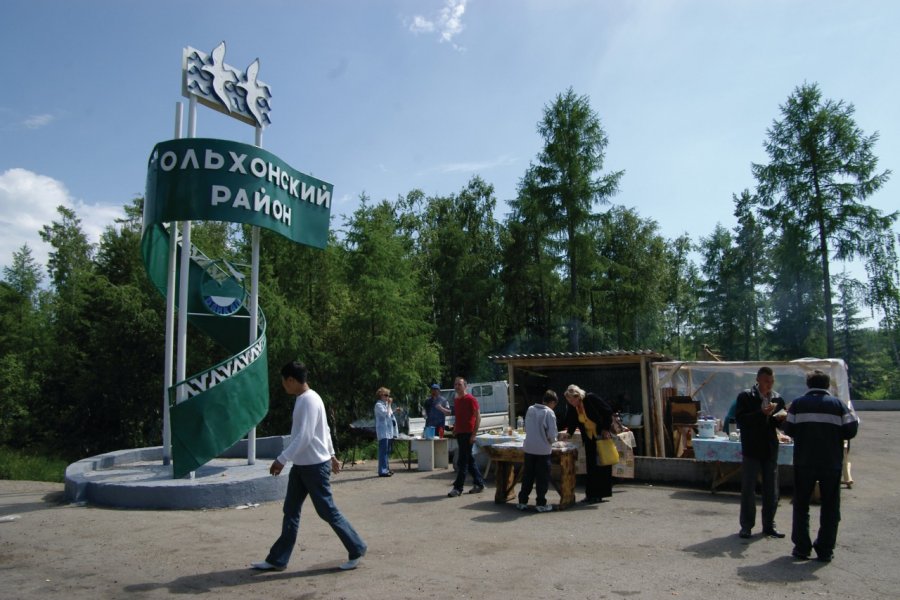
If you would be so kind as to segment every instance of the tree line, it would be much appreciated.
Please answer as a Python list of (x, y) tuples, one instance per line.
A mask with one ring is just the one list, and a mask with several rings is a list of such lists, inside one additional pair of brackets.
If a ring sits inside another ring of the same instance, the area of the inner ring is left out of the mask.
[[(817, 84), (804, 84), (793, 91), (765, 136), (768, 163), (750, 165), (758, 186), (732, 195), (736, 226), (718, 225), (708, 236), (664, 238), (657, 222), (633, 208), (611, 204), (626, 173), (603, 171), (608, 138), (588, 98), (568, 88), (545, 107), (537, 126), (544, 147), (524, 172), (507, 216), (497, 220), (494, 186), (475, 176), (458, 193), (431, 197), (416, 189), (391, 201), (362, 197), (359, 208), (334, 230), (325, 251), (299, 246), (263, 229), (261, 243), (260, 302), (269, 323), (270, 412), (259, 428), (260, 435), (283, 434), (292, 408), (280, 389), (279, 366), (300, 356), (310, 367), (311, 382), (333, 410), (338, 435), (353, 419), (370, 416), (375, 388), (386, 385), (413, 410), (433, 381), (448, 385), (456, 373), (472, 381), (503, 378), (506, 374), (486, 357), (495, 354), (649, 348), (678, 359), (779, 360), (811, 356), (844, 358), (849, 364), (853, 398), (900, 398), (900, 281), (894, 228), (898, 213), (884, 214), (866, 203), (889, 179), (890, 170), (879, 171), (874, 151), (878, 136), (862, 132), (853, 120), (853, 104), (823, 99)], [(109, 450), (161, 444), (164, 302), (146, 277), (139, 250), (143, 199), (138, 197), (125, 206), (125, 217), (106, 229), (96, 247), (88, 241), (76, 212), (64, 207), (39, 233), (51, 248), (47, 265), (37, 264), (28, 245), (16, 252), (0, 283), (0, 445), (37, 448), (73, 459)], [(206, 255), (249, 264), (249, 229), (238, 224), (195, 222), (191, 239)], [(189, 332), (188, 372), (196, 372), (226, 357), (198, 331)], [(865, 264), (867, 280), (856, 280), (839, 267), (856, 258)], [(874, 327), (864, 325), (868, 313), (877, 319)]]

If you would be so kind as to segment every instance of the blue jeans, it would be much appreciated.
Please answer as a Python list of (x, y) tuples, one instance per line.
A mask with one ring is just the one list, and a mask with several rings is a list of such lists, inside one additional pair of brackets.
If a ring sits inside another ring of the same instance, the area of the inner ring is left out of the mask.
[(378, 440), (378, 474), (381, 475), (386, 474), (390, 471), (389, 464), (389, 460), (392, 450), (392, 438), (384, 438)]
[(330, 484), (331, 465), (329, 461), (314, 465), (293, 465), (290, 471), (287, 491), (283, 506), (283, 521), (281, 534), (272, 547), (266, 559), (270, 564), (280, 567), (287, 566), (297, 539), (299, 529), (301, 508), (307, 496), (311, 496), (314, 508), (321, 519), (327, 522), (336, 533), (348, 552), (349, 559), (359, 558), (365, 554), (367, 546), (351, 525), (334, 504)]
[(462, 491), (464, 486), (467, 471), (472, 475), (474, 485), (484, 487), (484, 480), (476, 463), (472, 454), (475, 433), (460, 433), (456, 435), (458, 447), (458, 454), (457, 475), (453, 485), (455, 489)]

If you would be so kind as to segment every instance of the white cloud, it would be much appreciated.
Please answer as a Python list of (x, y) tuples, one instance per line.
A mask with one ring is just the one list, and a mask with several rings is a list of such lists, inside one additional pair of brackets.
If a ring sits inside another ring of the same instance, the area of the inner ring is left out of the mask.
[(37, 129), (45, 126), (51, 123), (56, 117), (50, 114), (40, 114), (38, 115), (33, 115), (26, 118), (23, 122), (24, 126), (29, 129)]
[(82, 228), (91, 243), (98, 243), (103, 230), (117, 218), (125, 216), (122, 208), (95, 204), (91, 205), (73, 198), (63, 183), (52, 178), (19, 168), (12, 168), (0, 174), (0, 265), (7, 266), (12, 263), (12, 255), (25, 244), (29, 246), (36, 261), (45, 267), (50, 247), (40, 238), (39, 231), (44, 226), (59, 218), (56, 208), (61, 205), (73, 210), (81, 221)]
[(464, 28), (462, 20), (468, 0), (444, 0), (444, 4), (435, 21), (420, 15), (414, 16), (408, 30), (416, 34), (423, 33), (437, 33), (440, 43), (448, 42), (457, 50), (463, 49), (452, 41)]
[(452, 38), (459, 34), (463, 30), (462, 17), (465, 11), (467, 0), (446, 0), (445, 6), (441, 9), (440, 24), (440, 34), (442, 42), (451, 42)]
[(500, 167), (509, 166), (516, 162), (515, 158), (507, 155), (503, 155), (493, 159), (483, 161), (479, 161), (452, 163), (448, 163), (435, 167), (433, 170), (443, 173), (470, 172), (480, 172)]
[(434, 31), (435, 27), (434, 23), (421, 16), (418, 15), (414, 17), (412, 22), (408, 29), (414, 33), (429, 33)]

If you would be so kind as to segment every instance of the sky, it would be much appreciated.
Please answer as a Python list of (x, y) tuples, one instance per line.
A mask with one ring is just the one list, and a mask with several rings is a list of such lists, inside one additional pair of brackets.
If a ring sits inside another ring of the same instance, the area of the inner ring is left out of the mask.
[[(296, 169), (334, 184), (333, 229), (341, 229), (364, 194), (374, 201), (393, 199), (419, 188), (428, 196), (457, 194), (476, 175), (495, 187), (498, 219), (504, 219), (524, 173), (543, 147), (536, 127), (546, 107), (569, 88), (587, 97), (609, 138), (603, 172), (625, 170), (614, 204), (627, 206), (658, 222), (663, 236), (672, 239), (686, 232), (696, 241), (711, 234), (717, 223), (734, 228), (732, 195), (754, 187), (750, 164), (768, 162), (763, 146), (767, 132), (791, 93), (803, 83), (818, 83), (824, 98), (854, 104), (856, 124), (867, 134), (878, 132), (879, 167), (895, 174), (869, 202), (886, 213), (900, 208), (900, 84), (895, 63), (900, 55), (900, 2), (889, 0), (327, 0), (156, 0), (7, 0), (0, 5), (0, 51), (4, 84), (0, 102), (0, 267), (11, 264), (13, 253), (27, 243), (42, 265), (49, 249), (37, 234), (62, 204), (75, 210), (93, 242), (133, 198), (143, 194), (149, 153), (157, 142), (173, 138), (176, 103), (181, 102), (182, 49), (190, 46), (208, 53), (225, 40), (227, 65), (243, 69), (259, 57), (259, 80), (271, 86), (271, 126), (264, 131), (263, 146)], [(252, 127), (200, 106), (196, 135), (254, 143)]]

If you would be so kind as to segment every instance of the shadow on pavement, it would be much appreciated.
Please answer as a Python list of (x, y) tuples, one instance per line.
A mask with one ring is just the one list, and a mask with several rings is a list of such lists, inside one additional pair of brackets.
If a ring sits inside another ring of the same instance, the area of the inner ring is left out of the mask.
[(180, 577), (166, 583), (148, 583), (128, 585), (123, 590), (128, 593), (149, 592), (160, 589), (165, 589), (174, 594), (187, 594), (208, 593), (218, 589), (269, 582), (327, 575), (337, 575), (343, 572), (336, 566), (330, 567), (321, 567), (299, 571), (270, 572), (258, 571), (247, 568), (226, 570), (208, 573), (201, 573)]
[(748, 582), (769, 583), (794, 583), (802, 581), (815, 581), (820, 578), (815, 573), (826, 564), (814, 560), (806, 561), (800, 561), (790, 556), (790, 544), (785, 547), (784, 555), (778, 557), (765, 564), (737, 568), (737, 575)]

